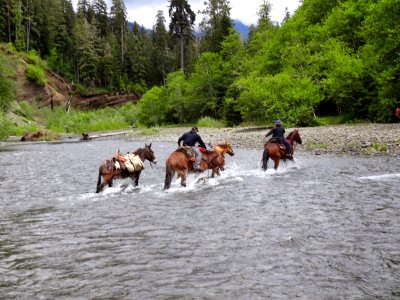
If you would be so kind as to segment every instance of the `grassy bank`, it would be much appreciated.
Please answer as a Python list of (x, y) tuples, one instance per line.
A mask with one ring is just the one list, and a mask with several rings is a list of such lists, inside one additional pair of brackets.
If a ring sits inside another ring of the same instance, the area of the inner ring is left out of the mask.
[(7, 113), (0, 116), (0, 138), (4, 139), (8, 136), (21, 136), (28, 132), (39, 131), (44, 131), (58, 133), (74, 133), (119, 130), (123, 130), (135, 124), (137, 112), (136, 108), (133, 104), (129, 103), (118, 108), (106, 108), (89, 111), (72, 110), (67, 113), (63, 107), (58, 107), (53, 110), (46, 108), (41, 108), (27, 102), (20, 102), (22, 103), (13, 102), (13, 107)]

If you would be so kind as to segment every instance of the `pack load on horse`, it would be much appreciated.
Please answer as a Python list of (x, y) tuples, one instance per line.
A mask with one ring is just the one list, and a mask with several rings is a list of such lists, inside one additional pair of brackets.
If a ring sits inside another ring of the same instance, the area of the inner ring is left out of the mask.
[[(166, 172), (164, 189), (169, 189), (175, 173), (181, 178), (181, 185), (186, 187), (186, 182), (189, 172), (196, 172), (193, 167), (195, 160), (195, 156), (190, 147), (187, 147), (179, 147), (173, 152), (169, 156), (166, 161)], [(219, 174), (219, 169), (223, 169), (225, 162), (223, 154), (227, 153), (232, 156), (234, 153), (230, 143), (223, 143), (215, 146), (218, 150), (209, 150), (199, 147), (199, 148), (202, 153), (202, 158), (199, 165), (200, 170), (212, 169), (214, 174)]]
[(113, 158), (105, 161), (100, 165), (97, 186), (96, 193), (100, 193), (107, 184), (111, 188), (114, 179), (124, 179), (130, 177), (134, 182), (135, 186), (137, 186), (139, 182), (139, 178), (142, 171), (145, 168), (144, 161), (147, 160), (152, 164), (152, 163), (156, 164), (157, 162), (156, 156), (151, 148), (151, 142), (148, 146), (146, 143), (144, 148), (140, 148), (132, 153), (128, 153), (124, 155), (120, 155), (119, 149), (117, 153)]
[(294, 147), (294, 142), (301, 144), (303, 143), (297, 128), (291, 132), (289, 134), (286, 138), (286, 140), (290, 146), (290, 152), (288, 156), (287, 153), (286, 146), (274, 140), (270, 140), (264, 145), (264, 149), (262, 159), (262, 168), (266, 171), (268, 167), (267, 164), (270, 157), (274, 162), (274, 169), (277, 170), (279, 163), (281, 159), (285, 160), (288, 159), (293, 161)]

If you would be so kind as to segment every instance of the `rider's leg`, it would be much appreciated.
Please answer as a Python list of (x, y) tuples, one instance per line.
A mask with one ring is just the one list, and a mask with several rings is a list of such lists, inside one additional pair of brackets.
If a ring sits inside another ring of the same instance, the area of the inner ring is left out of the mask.
[(201, 151), (197, 148), (199, 147), (191, 147), (191, 149), (195, 154), (195, 162), (193, 166), (194, 171), (199, 169), (199, 167), (201, 160), (202, 156)]
[(286, 140), (283, 141), (283, 142), (286, 148), (286, 156), (289, 156), (290, 158), (291, 154), (291, 147), (288, 141)]

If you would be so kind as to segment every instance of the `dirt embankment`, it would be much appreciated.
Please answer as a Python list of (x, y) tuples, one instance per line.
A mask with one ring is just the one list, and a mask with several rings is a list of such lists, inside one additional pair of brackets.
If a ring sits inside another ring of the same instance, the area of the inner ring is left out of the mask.
[[(365, 124), (326, 126), (315, 127), (299, 128), (299, 132), (303, 141), (302, 145), (296, 145), (296, 151), (313, 153), (318, 155), (326, 153), (339, 154), (400, 156), (400, 123), (394, 124)], [(226, 128), (222, 129), (204, 128), (200, 128), (200, 134), (204, 142), (214, 144), (226, 140), (230, 141), (233, 147), (262, 149), (263, 145), (266, 140), (265, 135), (267, 131), (267, 127), (249, 127), (247, 128)], [(147, 142), (156, 141), (160, 141), (177, 142), (178, 138), (191, 128), (160, 128), (157, 133), (150, 135), (143, 135), (139, 129), (135, 130), (127, 136), (134, 140), (142, 140)], [(286, 128), (286, 133), (289, 133), (294, 128)]]
[(7, 67), (15, 71), (14, 75), (10, 75), (15, 84), (17, 101), (21, 102), (25, 101), (43, 107), (48, 107), (50, 108), (60, 106), (67, 107), (67, 106), (84, 109), (90, 109), (121, 105), (128, 102), (137, 102), (140, 97), (138, 94), (129, 92), (121, 92), (105, 93), (85, 95), (78, 93), (73, 83), (69, 82), (61, 76), (50, 70), (46, 70), (46, 84), (42, 86), (28, 80), (26, 74), (28, 63), (24, 58), (14, 52), (10, 51), (5, 45), (0, 44), (0, 49), (7, 57)]

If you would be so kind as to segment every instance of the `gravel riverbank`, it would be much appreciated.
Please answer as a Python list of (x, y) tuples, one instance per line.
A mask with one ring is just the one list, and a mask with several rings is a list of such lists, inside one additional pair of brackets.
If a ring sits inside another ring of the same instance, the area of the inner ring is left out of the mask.
[[(305, 152), (318, 155), (327, 154), (369, 155), (390, 156), (400, 156), (400, 123), (384, 124), (369, 124), (340, 125), (298, 128), (303, 142), (302, 145), (296, 145), (296, 152)], [(265, 127), (258, 127), (222, 128), (223, 129), (211, 128), (199, 128), (201, 136), (204, 142), (214, 144), (227, 140), (231, 143), (233, 147), (262, 149), (266, 140), (265, 135), (269, 128)], [(177, 142), (178, 138), (185, 132), (191, 129), (188, 127), (180, 127), (178, 128), (154, 128), (147, 130), (136, 128), (124, 135), (128, 139), (147, 142), (158, 141)], [(7, 142), (1, 142), (0, 146), (20, 143), (20, 137), (10, 137)], [(61, 139), (81, 139), (81, 135), (64, 134)], [(290, 131), (294, 128), (286, 128), (286, 136)], [(96, 133), (90, 133), (91, 136), (96, 136)]]
[[(302, 145), (296, 145), (296, 151), (313, 153), (317, 155), (326, 153), (339, 154), (400, 156), (400, 123), (393, 124), (366, 124), (344, 125), (326, 126), (299, 128), (299, 132), (303, 141)], [(261, 148), (266, 140), (265, 135), (268, 130), (268, 127), (247, 127), (245, 128), (225, 128), (221, 129), (209, 128), (199, 128), (200, 134), (204, 142), (214, 144), (222, 141), (227, 140), (235, 147), (248, 148)], [(162, 141), (177, 142), (179, 136), (190, 129), (189, 127), (184, 127), (180, 128), (156, 128), (153, 133), (149, 135), (144, 134), (142, 130), (138, 129), (134, 129), (127, 137), (135, 140), (152, 141)], [(294, 128), (286, 128), (287, 135)]]

